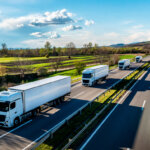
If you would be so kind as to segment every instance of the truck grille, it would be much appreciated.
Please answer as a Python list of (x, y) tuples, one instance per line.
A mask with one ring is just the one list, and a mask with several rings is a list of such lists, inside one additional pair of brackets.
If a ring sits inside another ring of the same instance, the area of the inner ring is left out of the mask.
[(5, 115), (0, 115), (0, 121), (5, 121)]
[(83, 80), (83, 83), (89, 83), (89, 80)]

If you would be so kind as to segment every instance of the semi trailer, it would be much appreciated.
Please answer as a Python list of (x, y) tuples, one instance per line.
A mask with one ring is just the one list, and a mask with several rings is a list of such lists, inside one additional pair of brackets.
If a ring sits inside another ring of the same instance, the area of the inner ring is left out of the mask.
[(136, 56), (136, 58), (135, 58), (137, 63), (142, 62), (142, 56)]
[(58, 100), (63, 100), (65, 96), (70, 94), (71, 90), (71, 78), (67, 76), (56, 76), (54, 77), (48, 78), (20, 85), (8, 88), (8, 91), (4, 91), (0, 92), (0, 126), (6, 127), (9, 128), (15, 126), (16, 126), (20, 123), (25, 119), (29, 117), (34, 116), (39, 112), (42, 105), (44, 104), (56, 102)]
[(82, 85), (88, 86), (92, 86), (96, 84), (99, 80), (105, 80), (109, 73), (109, 66), (107, 65), (100, 65), (98, 66), (92, 67), (84, 70), (82, 73)]
[(127, 68), (130, 68), (130, 59), (123, 59), (119, 61), (118, 64), (118, 68), (121, 70), (123, 70)]

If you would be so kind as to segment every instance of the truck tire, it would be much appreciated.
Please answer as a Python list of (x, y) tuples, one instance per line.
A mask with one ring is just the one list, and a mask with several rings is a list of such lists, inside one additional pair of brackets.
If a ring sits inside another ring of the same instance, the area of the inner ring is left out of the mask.
[(18, 117), (16, 119), (15, 117), (14, 124), (15, 127), (19, 125), (20, 123), (20, 121)]
[(33, 110), (32, 113), (32, 117), (35, 117), (37, 114), (37, 110)]
[(91, 86), (92, 88), (95, 84), (95, 81), (93, 81)]
[(60, 98), (60, 101), (63, 102), (64, 100), (64, 96)]
[(105, 81), (106, 80), (106, 76), (102, 78), (102, 81)]

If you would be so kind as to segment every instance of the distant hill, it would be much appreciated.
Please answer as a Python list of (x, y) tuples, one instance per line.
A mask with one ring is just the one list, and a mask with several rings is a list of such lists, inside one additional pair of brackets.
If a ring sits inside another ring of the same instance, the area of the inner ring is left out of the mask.
[(150, 41), (143, 41), (145, 42), (141, 42), (133, 43), (125, 45), (125, 46), (132, 47), (142, 47), (148, 45), (150, 45)]
[(146, 45), (150, 45), (150, 41), (142, 41), (144, 42), (139, 42), (127, 44), (123, 44), (123, 43), (118, 44), (110, 45), (110, 47), (117, 47), (115, 48), (122, 47), (142, 47)]
[(110, 45), (110, 47), (117, 47), (115, 48), (120, 47), (124, 47), (126, 45), (122, 43), (121, 43), (119, 44)]

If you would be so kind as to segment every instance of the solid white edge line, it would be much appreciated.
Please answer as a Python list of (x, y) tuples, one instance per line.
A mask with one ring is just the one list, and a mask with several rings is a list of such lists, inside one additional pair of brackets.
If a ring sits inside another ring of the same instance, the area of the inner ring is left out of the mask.
[(78, 94), (74, 97), (71, 98), (75, 98), (85, 93), (85, 91), (82, 91), (82, 92)]
[(82, 146), (80, 149), (81, 150), (83, 150), (88, 143), (94, 136), (96, 133), (102, 126), (109, 117), (113, 112), (119, 105), (124, 99), (128, 94), (140, 80), (142, 77), (143, 79), (143, 75), (144, 76), (146, 72), (132, 85), (132, 86), (128, 91), (120, 100), (111, 111), (99, 125), (96, 129), (87, 140)]
[(19, 126), (15, 128), (4, 134), (0, 136), (0, 138), (2, 138), (10, 133), (14, 131), (27, 124), (33, 120), (30, 120), (28, 121), (23, 124), (22, 124)]
[(144, 110), (145, 105), (146, 101), (145, 99), (142, 106), (142, 110)]
[[(51, 130), (55, 127), (53, 127), (44, 133), (39, 137), (32, 142), (24, 148), (21, 150), (26, 150), (28, 148), (32, 145), (34, 144), (43, 137)], [(120, 79), (121, 81), (126, 75)], [(114, 83), (114, 84), (109, 87), (111, 87), (117, 83)], [(138, 67), (137, 68), (133, 70), (133, 71), (137, 69)], [(61, 121), (62, 123), (65, 119), (62, 121)], [(59, 123), (56, 125), (57, 126)], [(73, 86), (73, 88), (74, 88), (74, 87)], [(102, 93), (103, 93), (103, 92), (102, 91)]]

